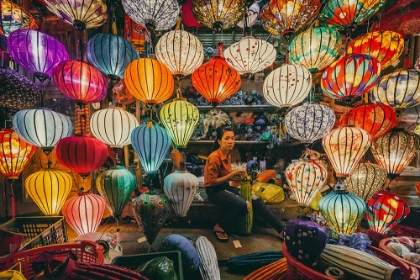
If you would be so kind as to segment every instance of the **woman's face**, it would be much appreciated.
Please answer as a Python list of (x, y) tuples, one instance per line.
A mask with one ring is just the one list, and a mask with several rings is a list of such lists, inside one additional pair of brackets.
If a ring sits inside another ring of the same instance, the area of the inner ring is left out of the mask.
[(233, 131), (225, 131), (223, 135), (221, 140), (218, 140), (220, 145), (221, 149), (230, 151), (233, 149), (235, 140), (235, 136)]

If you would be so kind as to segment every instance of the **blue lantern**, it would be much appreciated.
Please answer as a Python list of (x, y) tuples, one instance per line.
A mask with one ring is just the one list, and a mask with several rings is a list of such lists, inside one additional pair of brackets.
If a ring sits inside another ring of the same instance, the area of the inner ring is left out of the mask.
[(157, 124), (153, 124), (150, 120), (146, 125), (142, 125), (137, 127), (132, 131), (131, 138), (132, 145), (135, 151), (138, 155), (143, 168), (147, 174), (153, 174), (157, 172), (171, 145), (172, 140), (168, 132)]
[(87, 42), (87, 57), (90, 63), (106, 75), (117, 80), (123, 77), (126, 69), (129, 63), (138, 58), (135, 48), (126, 40), (122, 37), (112, 34), (96, 34)]

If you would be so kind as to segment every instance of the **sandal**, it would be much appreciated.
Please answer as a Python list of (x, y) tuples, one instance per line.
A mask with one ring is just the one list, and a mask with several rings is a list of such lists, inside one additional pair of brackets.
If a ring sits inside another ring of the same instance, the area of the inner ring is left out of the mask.
[(217, 240), (221, 242), (227, 242), (229, 238), (229, 236), (225, 233), (227, 232), (223, 231), (213, 229), (213, 233), (214, 233)]

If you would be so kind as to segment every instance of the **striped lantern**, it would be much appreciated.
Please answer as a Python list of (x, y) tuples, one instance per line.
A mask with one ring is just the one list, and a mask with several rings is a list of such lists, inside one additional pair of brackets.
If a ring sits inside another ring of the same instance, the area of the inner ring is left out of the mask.
[(270, 73), (265, 79), (263, 85), (263, 94), (268, 103), (276, 107), (288, 107), (293, 106), (303, 101), (308, 95), (312, 87), (312, 75), (305, 67), (298, 65), (284, 64)]
[(41, 148), (46, 154), (50, 153), (60, 139), (71, 136), (73, 131), (73, 128), (71, 120), (63, 114), (55, 112), (47, 108), (41, 108), (37, 109), (29, 109), (18, 111), (13, 118), (13, 127), (20, 138), (31, 144)]
[(205, 236), (198, 236), (194, 241), (195, 246), (199, 257), (200, 262), (199, 267), (200, 273), (204, 280), (221, 280), (217, 254), (213, 245)]

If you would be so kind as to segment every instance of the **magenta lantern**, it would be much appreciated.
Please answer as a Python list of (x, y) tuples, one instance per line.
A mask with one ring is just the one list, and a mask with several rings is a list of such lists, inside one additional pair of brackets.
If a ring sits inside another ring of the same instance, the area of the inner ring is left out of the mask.
[(182, 6), (182, 17), (183, 23), (193, 31), (201, 27), (201, 25), (194, 16), (192, 10), (192, 0), (187, 0)]

